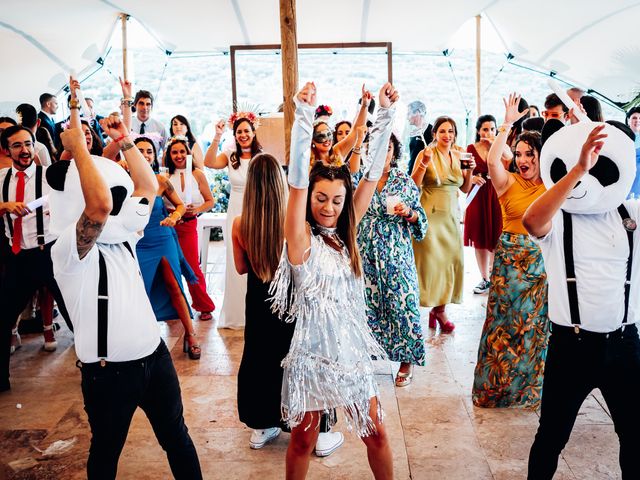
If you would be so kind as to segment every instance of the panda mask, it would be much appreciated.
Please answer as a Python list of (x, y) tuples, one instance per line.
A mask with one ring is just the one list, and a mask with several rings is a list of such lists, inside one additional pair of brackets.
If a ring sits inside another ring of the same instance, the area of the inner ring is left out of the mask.
[[(607, 136), (596, 163), (581, 179), (564, 202), (561, 208), (569, 213), (586, 214), (595, 214), (607, 212), (616, 209), (626, 198), (631, 188), (636, 172), (634, 143), (622, 129), (607, 123), (603, 131)], [(563, 127), (558, 122), (548, 121), (543, 130), (543, 145), (540, 156), (540, 174), (547, 191), (578, 163), (583, 145), (594, 128), (602, 123), (586, 121)], [(553, 134), (548, 131), (556, 130)]]
[[(134, 184), (124, 169), (114, 162), (105, 158), (92, 155), (91, 157), (111, 192), (113, 203), (112, 211), (99, 236), (97, 242), (105, 244), (115, 244), (122, 243), (130, 239), (131, 234), (143, 230), (148, 223), (150, 212), (148, 201), (145, 197), (133, 197)], [(49, 194), (50, 216), (50, 230), (54, 235), (59, 235), (71, 225), (75, 225), (82, 214), (85, 204), (77, 168), (74, 161), (59, 161), (48, 168), (46, 174), (47, 181), (52, 189)]]

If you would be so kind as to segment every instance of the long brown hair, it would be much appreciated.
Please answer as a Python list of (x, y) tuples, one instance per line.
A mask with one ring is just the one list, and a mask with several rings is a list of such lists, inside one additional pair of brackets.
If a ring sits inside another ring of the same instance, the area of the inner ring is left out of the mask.
[(283, 173), (279, 163), (272, 155), (265, 153), (260, 153), (253, 158), (249, 165), (243, 201), (243, 207), (240, 222), (240, 231), (251, 268), (259, 279), (264, 282), (271, 281), (278, 266), (284, 243), (284, 222), (286, 210), (286, 193)]
[(355, 209), (353, 201), (354, 190), (348, 166), (344, 165), (340, 167), (330, 166), (326, 166), (321, 162), (317, 162), (313, 167), (310, 173), (307, 199), (306, 220), (310, 224), (313, 231), (316, 232), (317, 223), (313, 217), (311, 209), (311, 196), (317, 182), (324, 179), (332, 181), (339, 180), (343, 182), (346, 190), (345, 199), (343, 209), (338, 219), (336, 231), (339, 237), (344, 243), (349, 255), (350, 259), (351, 268), (356, 277), (360, 277), (362, 273), (361, 260), (356, 241), (356, 222)]
[(235, 137), (237, 131), (240, 125), (244, 122), (248, 123), (254, 135), (251, 145), (251, 158), (262, 152), (262, 147), (257, 137), (255, 125), (247, 118), (241, 117), (234, 121), (233, 126), (233, 130), (234, 140), (236, 147), (235, 151), (231, 153), (230, 160), (231, 167), (236, 170), (240, 167), (240, 160), (242, 153), (242, 148)]

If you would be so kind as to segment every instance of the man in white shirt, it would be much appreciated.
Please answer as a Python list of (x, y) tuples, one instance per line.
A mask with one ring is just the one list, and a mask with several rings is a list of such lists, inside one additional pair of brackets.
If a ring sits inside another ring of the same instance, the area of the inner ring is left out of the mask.
[[(524, 226), (541, 247), (549, 284), (549, 318), (552, 322), (544, 375), (539, 428), (530, 452), (528, 478), (532, 480), (551, 479), (556, 471), (559, 455), (566, 444), (583, 401), (594, 388), (599, 388), (609, 408), (620, 444), (620, 464), (623, 479), (640, 479), (640, 410), (637, 405), (640, 394), (640, 341), (636, 324), (640, 319), (640, 272), (638, 262), (640, 255), (640, 233), (636, 221), (640, 219), (640, 208), (638, 202), (624, 201), (635, 168), (631, 141), (615, 127), (588, 122), (563, 128), (548, 139), (541, 153), (541, 173), (548, 190), (531, 205), (523, 217)], [(578, 157), (571, 152), (586, 138)]]
[[(8, 258), (5, 273), (6, 280), (0, 292), (0, 391), (9, 390), (9, 349), (12, 329), (18, 316), (36, 292), (46, 287), (56, 300), (65, 319), (69, 318), (57, 284), (54, 278), (50, 252), (56, 238), (49, 228), (49, 215), (44, 206), (34, 209), (28, 205), (39, 198), (45, 197), (50, 189), (44, 178), (46, 168), (34, 164), (35, 150), (34, 152), (35, 137), (30, 130), (22, 126), (11, 126), (3, 131), (0, 141), (2, 148), (9, 152), (13, 166), (0, 171), (0, 194), (1, 192), (0, 214), (4, 215), (5, 233), (11, 244), (11, 252)], [(54, 342), (52, 326), (52, 305), (49, 299), (42, 308), (43, 322), (45, 329), (45, 341)]]
[[(160, 335), (159, 328), (145, 290), (135, 255), (136, 243), (147, 221), (158, 186), (153, 172), (133, 143), (126, 128), (117, 115), (110, 116), (103, 123), (105, 131), (114, 141), (118, 140), (131, 177), (115, 164), (105, 159), (90, 157), (81, 128), (76, 102), (72, 102), (71, 128), (61, 134), (64, 148), (72, 153), (74, 161), (66, 166), (61, 161), (53, 165), (46, 179), (52, 184), (51, 205), (52, 225), (62, 230), (52, 254), (55, 275), (67, 304), (75, 330), (75, 347), (82, 375), (82, 391), (92, 435), (87, 471), (89, 479), (116, 479), (119, 456), (125, 443), (131, 420), (138, 406), (144, 410), (162, 447), (166, 451), (173, 476), (180, 479), (202, 479), (199, 460), (185, 423), (178, 379), (168, 350)], [(59, 219), (66, 217), (71, 208), (77, 221), (67, 225)]]
[(132, 119), (132, 133), (149, 136), (154, 142), (159, 155), (163, 149), (168, 138), (166, 129), (162, 123), (152, 118), (151, 115), (153, 108), (154, 99), (152, 93), (146, 90), (139, 90), (134, 99), (133, 109), (136, 114)]

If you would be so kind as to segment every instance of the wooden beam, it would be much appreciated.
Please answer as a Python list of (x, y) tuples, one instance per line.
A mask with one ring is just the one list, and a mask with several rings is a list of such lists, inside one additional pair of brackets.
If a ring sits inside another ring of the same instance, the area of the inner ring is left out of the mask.
[(128, 69), (128, 55), (127, 32), (127, 22), (130, 16), (122, 12), (121, 16), (122, 34), (122, 50), (123, 72), (123, 80), (129, 80)]
[(389, 83), (393, 83), (393, 75), (392, 48), (392, 44), (393, 43), (389, 42), (386, 44), (387, 54), (387, 59), (388, 77), (388, 81)]
[(235, 59), (236, 51), (237, 47), (231, 45), (230, 50), (230, 65), (231, 79), (232, 101), (232, 108), (233, 112), (237, 112), (237, 94), (236, 71), (236, 63)]
[(295, 108), (292, 99), (298, 88), (298, 57), (296, 13), (296, 0), (280, 0), (280, 22), (282, 53), (282, 72), (283, 88), (284, 122), (285, 152), (284, 164), (289, 165), (290, 146), (291, 128), (293, 123)]

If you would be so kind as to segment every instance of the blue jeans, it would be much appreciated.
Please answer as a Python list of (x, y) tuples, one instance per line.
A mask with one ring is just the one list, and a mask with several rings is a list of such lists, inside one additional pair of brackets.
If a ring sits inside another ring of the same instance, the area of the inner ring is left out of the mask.
[(177, 375), (165, 342), (161, 340), (158, 348), (149, 356), (133, 361), (108, 363), (103, 367), (96, 363), (81, 365), (83, 398), (92, 434), (87, 470), (88, 479), (116, 479), (118, 460), (125, 442), (133, 415), (138, 407), (143, 409), (161, 446), (166, 452), (173, 475), (177, 479), (202, 479), (198, 456), (184, 421), (180, 389)]

